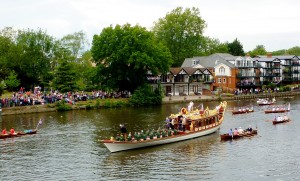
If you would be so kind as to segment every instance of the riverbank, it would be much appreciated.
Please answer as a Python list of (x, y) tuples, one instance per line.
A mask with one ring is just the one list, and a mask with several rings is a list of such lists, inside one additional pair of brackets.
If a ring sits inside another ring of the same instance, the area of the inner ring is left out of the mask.
[[(223, 95), (219, 96), (213, 95), (205, 95), (197, 96), (193, 95), (187, 96), (178, 96), (164, 97), (162, 101), (163, 104), (184, 103), (192, 101), (195, 102), (202, 102), (230, 100), (236, 100), (253, 99), (262, 98), (285, 97), (292, 97), (300, 94), (300, 90), (296, 92), (285, 92), (273, 93), (259, 94), (237, 95), (233, 96)], [(6, 108), (2, 108), (2, 116), (9, 115), (23, 114), (34, 113), (51, 112), (58, 111), (57, 108), (54, 104), (46, 104), (42, 105), (22, 106), (21, 106)], [(106, 105), (102, 106), (97, 102), (96, 100), (94, 104), (99, 104), (100, 106), (94, 105), (89, 101), (82, 101), (70, 106), (70, 110), (78, 110), (95, 109), (99, 108), (108, 107), (110, 107)]]
[(227, 100), (225, 101), (232, 100), (238, 100), (251, 99), (264, 98), (283, 97), (292, 97), (298, 95), (300, 95), (300, 91), (295, 91), (291, 92), (287, 92), (269, 93), (256, 94), (240, 95), (235, 95), (231, 96), (227, 95), (220, 95), (222, 96), (213, 95), (189, 96), (178, 96), (164, 97), (163, 100), (163, 104), (174, 103), (179, 103), (192, 101), (195, 102), (203, 102), (216, 101), (220, 101)]

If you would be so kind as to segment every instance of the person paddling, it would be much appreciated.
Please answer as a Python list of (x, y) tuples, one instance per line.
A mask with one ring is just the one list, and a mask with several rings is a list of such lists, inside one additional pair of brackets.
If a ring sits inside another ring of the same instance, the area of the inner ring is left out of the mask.
[(2, 135), (6, 135), (7, 133), (6, 128), (4, 128), (1, 133)]
[(10, 130), (10, 134), (13, 135), (15, 135), (16, 134), (14, 129), (13, 126)]
[(120, 124), (120, 130), (124, 138), (124, 140), (127, 140), (127, 130), (124, 124)]

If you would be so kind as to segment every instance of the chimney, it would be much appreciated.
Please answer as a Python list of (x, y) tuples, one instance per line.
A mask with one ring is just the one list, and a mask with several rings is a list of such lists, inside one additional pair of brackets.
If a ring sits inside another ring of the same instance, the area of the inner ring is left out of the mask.
[(270, 52), (267, 53), (267, 58), (272, 58), (272, 53)]

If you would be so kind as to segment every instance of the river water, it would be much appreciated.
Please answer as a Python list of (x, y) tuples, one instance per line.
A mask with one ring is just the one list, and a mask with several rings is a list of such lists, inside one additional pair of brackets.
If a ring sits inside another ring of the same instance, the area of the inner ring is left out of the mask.
[[(116, 153), (111, 153), (99, 140), (115, 135), (119, 130), (119, 124), (124, 123), (129, 131), (137, 131), (156, 128), (164, 125), (165, 116), (178, 111), (185, 104), (176, 104), (162, 105), (161, 107), (141, 108), (104, 109), (87, 111), (83, 110), (77, 111), (7, 116), (2, 116), (1, 127), (9, 129), (13, 127), (17, 130), (31, 129), (36, 127), (40, 118), (44, 121), (39, 127), (38, 134), (0, 140), (0, 180), (56, 180), (155, 180), (258, 180), (300, 180), (300, 174), (300, 110), (300, 96), (291, 98), (277, 98), (278, 104), (291, 103), (291, 112), (287, 114), (293, 121), (274, 126), (271, 121), (276, 114), (264, 114), (265, 106), (256, 106), (255, 100), (232, 101), (228, 103), (224, 121), (219, 131), (210, 135), (186, 141), (155, 147)], [(258, 135), (250, 138), (244, 138), (237, 140), (224, 142), (220, 140), (220, 134), (227, 132), (230, 128), (241, 127), (246, 128), (250, 125), (258, 128)], [(230, 111), (233, 107), (241, 106), (253, 104), (255, 112), (243, 115), (232, 115)], [(203, 103), (209, 107), (218, 105), (218, 102)]]

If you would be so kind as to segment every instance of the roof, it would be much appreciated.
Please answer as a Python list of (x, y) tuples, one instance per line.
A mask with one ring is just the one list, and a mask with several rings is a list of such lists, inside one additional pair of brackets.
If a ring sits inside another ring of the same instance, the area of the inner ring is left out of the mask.
[(267, 62), (280, 61), (279, 59), (274, 57), (270, 58), (264, 57), (266, 58), (253, 58), (253, 59), (258, 61), (259, 62)]
[(172, 67), (171, 66), (170, 71), (173, 75), (177, 75), (182, 69), (181, 67)]
[(194, 74), (197, 70), (200, 70), (200, 68), (184, 67), (181, 69), (183, 69), (190, 75)]
[[(197, 64), (207, 68), (212, 68), (216, 66), (216, 64), (222, 63), (232, 68), (232, 67), (236, 67), (231, 63), (227, 61), (230, 61), (235, 59), (238, 57), (227, 53), (217, 53), (207, 56), (198, 57), (188, 58), (185, 59), (181, 67), (193, 67), (197, 66)], [(195, 61), (197, 62), (196, 66), (193, 61)]]
[(199, 70), (201, 73), (202, 75), (202, 73), (205, 74), (212, 74), (210, 70), (206, 68), (201, 68), (185, 67), (172, 67), (174, 68), (170, 68), (170, 73), (174, 75), (183, 74), (192, 75)]
[[(279, 56), (275, 55), (273, 55), (269, 58), (287, 59), (291, 59), (295, 58), (299, 59), (300, 58), (296, 55), (277, 55)], [(257, 58), (267, 58), (267, 56), (265, 55), (257, 55)]]

